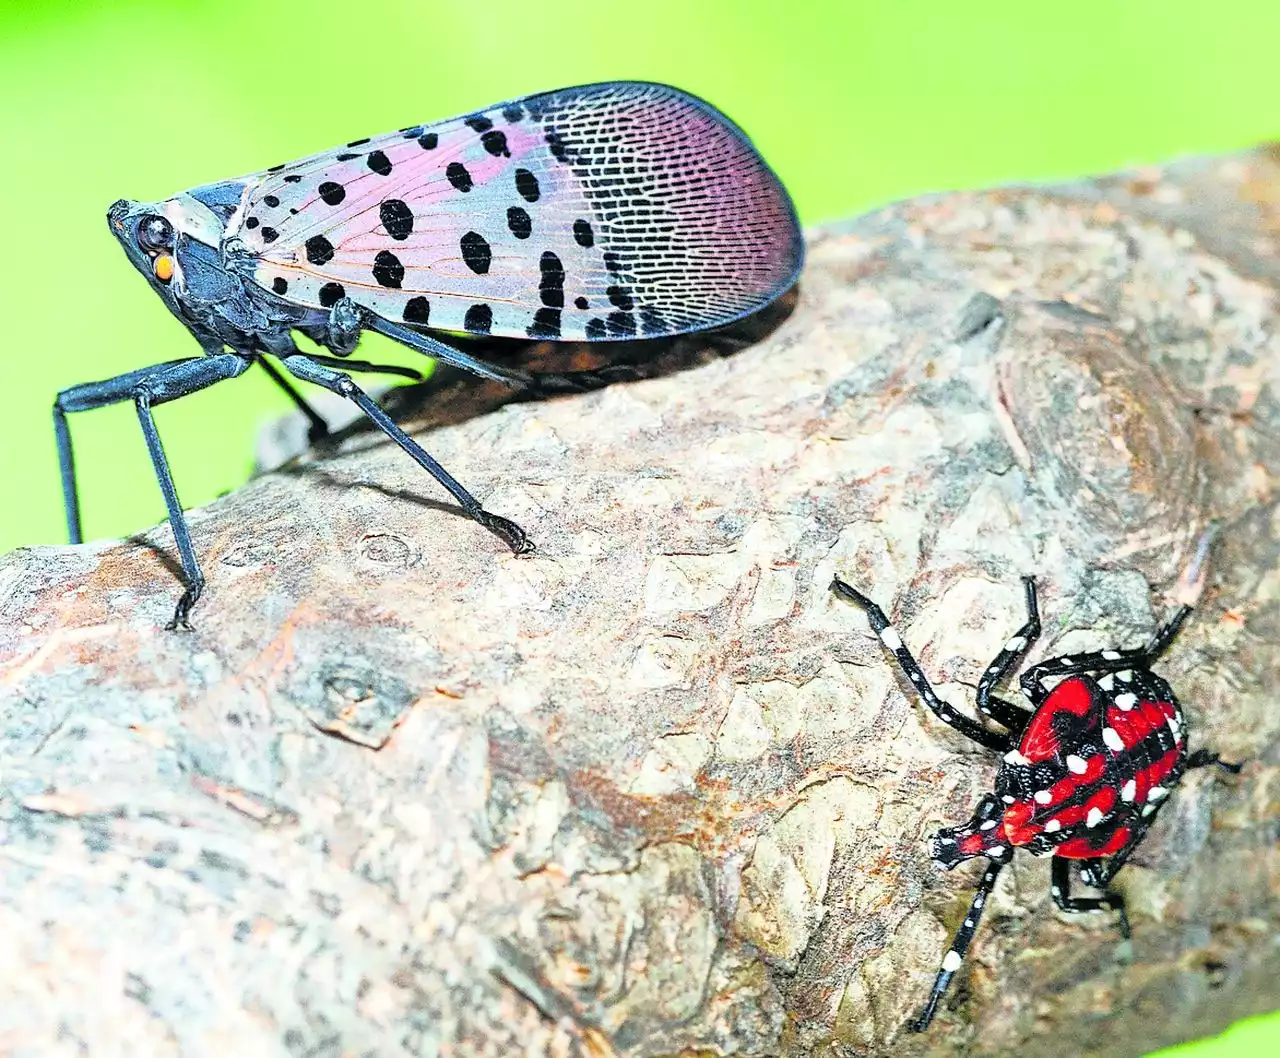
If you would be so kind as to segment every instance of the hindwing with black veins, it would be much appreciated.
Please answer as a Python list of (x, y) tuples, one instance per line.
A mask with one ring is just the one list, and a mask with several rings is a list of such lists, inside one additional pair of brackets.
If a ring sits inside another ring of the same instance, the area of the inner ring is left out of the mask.
[(566, 340), (615, 340), (689, 332), (727, 323), (764, 307), (794, 282), (804, 253), (793, 206), (780, 183), (735, 124), (697, 98), (663, 85), (619, 82), (548, 92), (457, 118), (364, 140), (243, 178), (243, 192), (226, 228), (226, 240), (238, 240), (246, 256), (235, 265), (260, 287), (296, 304), (325, 309), (344, 297), (390, 321), (453, 331)]

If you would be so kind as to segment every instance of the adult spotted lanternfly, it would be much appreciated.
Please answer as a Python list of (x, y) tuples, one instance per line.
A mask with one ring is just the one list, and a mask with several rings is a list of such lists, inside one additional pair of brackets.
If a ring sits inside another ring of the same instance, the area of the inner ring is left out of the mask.
[(521, 527), (488, 511), (356, 386), (347, 371), (378, 370), (375, 365), (300, 353), (291, 334), (298, 330), (340, 357), (350, 356), (366, 328), (467, 371), (518, 387), (563, 391), (601, 386), (612, 374), (533, 375), (492, 365), (421, 332), (424, 328), (520, 338), (605, 341), (677, 335), (724, 325), (764, 308), (795, 283), (804, 250), (793, 206), (784, 188), (739, 129), (710, 105), (666, 85), (620, 82), (566, 89), (519, 99), (462, 117), (367, 139), (242, 178), (205, 185), (153, 204), (119, 200), (108, 210), (108, 223), (131, 261), (203, 348), (203, 354), (64, 390), (53, 407), (70, 540), (82, 539), (67, 413), (133, 400), (165, 500), (187, 583), (169, 627), (184, 626), (204, 582), (150, 408), (244, 373), (256, 361), (289, 392), (321, 435), (325, 424), (263, 355), (275, 356), (290, 374), (347, 397), (452, 494), (467, 514), (520, 553), (531, 547)]
[[(1122, 936), (1130, 936), (1122, 898), (1106, 888), (1140, 841), (1184, 770), (1215, 763), (1234, 772), (1240, 769), (1203, 750), (1186, 755), (1186, 722), (1171, 688), (1149, 668), (1173, 642), (1200, 591), (1209, 539), (1206, 535), (1182, 587), (1180, 607), (1144, 648), (1095, 652), (1049, 659), (1033, 666), (1020, 677), (1021, 690), (1034, 706), (1034, 712), (994, 696), (993, 690), (1024, 656), (1041, 632), (1034, 578), (1024, 578), (1027, 620), (986, 669), (977, 687), (978, 712), (1007, 729), (1001, 734), (961, 714), (940, 699), (882, 610), (864, 595), (836, 577), (831, 590), (865, 610), (871, 627), (892, 653), (921, 698), (943, 721), (979, 744), (1003, 754), (993, 793), (984, 795), (969, 823), (939, 830), (931, 842), (931, 856), (949, 870), (969, 858), (984, 856), (989, 862), (966, 916), (945, 956), (925, 1008), (910, 1028), (919, 1033), (929, 1026), (938, 1003), (961, 964), (999, 873), (1018, 848), (1051, 857), (1051, 896), (1063, 912), (1116, 910)], [(1100, 897), (1071, 897), (1069, 867), (1076, 860), (1083, 883), (1104, 891)]]

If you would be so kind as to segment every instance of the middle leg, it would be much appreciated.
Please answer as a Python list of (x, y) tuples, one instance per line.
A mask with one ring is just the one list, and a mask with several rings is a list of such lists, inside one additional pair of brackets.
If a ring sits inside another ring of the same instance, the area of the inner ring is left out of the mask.
[(513, 522), (484, 510), (478, 501), (428, 453), (410, 437), (346, 374), (317, 363), (302, 353), (283, 358), (282, 362), (289, 372), (299, 378), (324, 387), (352, 401), (369, 419), (454, 496), (467, 515), (501, 539), (518, 555), (534, 549), (524, 531)]

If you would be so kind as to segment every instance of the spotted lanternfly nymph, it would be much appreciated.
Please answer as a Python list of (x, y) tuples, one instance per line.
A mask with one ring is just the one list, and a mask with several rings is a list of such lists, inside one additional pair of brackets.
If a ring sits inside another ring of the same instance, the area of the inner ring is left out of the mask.
[[(999, 733), (956, 711), (940, 698), (878, 605), (837, 577), (830, 589), (865, 610), (870, 624), (925, 703), (943, 721), (977, 743), (1004, 755), (993, 792), (983, 797), (969, 823), (939, 830), (931, 842), (931, 857), (949, 870), (969, 858), (984, 857), (989, 862), (966, 916), (945, 956), (924, 1010), (909, 1028), (918, 1033), (928, 1028), (940, 1000), (960, 966), (1000, 872), (1019, 848), (1038, 856), (1051, 855), (1051, 895), (1059, 910), (1074, 913), (1109, 909), (1118, 913), (1121, 936), (1130, 936), (1122, 898), (1106, 888), (1145, 835), (1153, 819), (1186, 769), (1215, 764), (1234, 772), (1240, 769), (1203, 750), (1187, 756), (1185, 719), (1170, 686), (1149, 668), (1170, 645), (1190, 613), (1202, 583), (1208, 536), (1197, 553), (1182, 605), (1143, 648), (1085, 653), (1045, 660), (1027, 669), (1018, 682), (1034, 711), (993, 696), (993, 689), (1019, 664), (1041, 632), (1034, 578), (1024, 578), (1027, 621), (984, 671), (977, 688), (978, 712), (1007, 730)], [(1084, 883), (1103, 892), (1099, 897), (1071, 897), (1068, 872), (1074, 859)]]
[(115, 202), (108, 223), (131, 261), (199, 343), (205, 353), (60, 392), (53, 411), (71, 542), (80, 542), (81, 531), (67, 413), (133, 400), (166, 503), (187, 584), (169, 627), (185, 626), (204, 582), (150, 408), (240, 375), (257, 361), (309, 417), (313, 440), (327, 432), (324, 422), (265, 357), (269, 354), (294, 376), (348, 398), (455, 497), (465, 512), (520, 554), (532, 547), (519, 525), (487, 511), (353, 382), (348, 371), (398, 370), (299, 352), (291, 332), (302, 332), (340, 358), (352, 354), (363, 330), (376, 331), (439, 360), (516, 387), (564, 392), (600, 386), (618, 373), (531, 374), (486, 363), (425, 333), (424, 328), (526, 339), (608, 341), (671, 336), (722, 326), (766, 307), (796, 282), (804, 247), (792, 203), (780, 182), (737, 126), (707, 103), (666, 85), (618, 82), (553, 91), (496, 105), (470, 115), (370, 138), (244, 177), (197, 187), (158, 203)]

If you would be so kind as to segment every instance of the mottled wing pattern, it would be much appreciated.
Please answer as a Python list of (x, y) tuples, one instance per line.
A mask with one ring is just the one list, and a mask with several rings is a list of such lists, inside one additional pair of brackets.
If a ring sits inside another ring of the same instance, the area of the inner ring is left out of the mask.
[(255, 282), (293, 302), (325, 308), (343, 296), (389, 320), (440, 329), (548, 339), (617, 339), (682, 333), (723, 324), (760, 309), (793, 284), (802, 260), (802, 239), (788, 194), (739, 129), (709, 105), (676, 89), (656, 84), (619, 82), (555, 91), (495, 106), (473, 115), (363, 140), (244, 179), (250, 189), (227, 230), (247, 248)]

